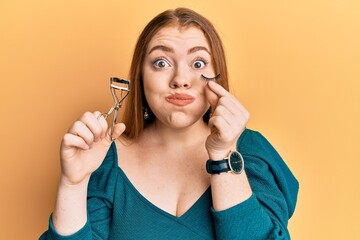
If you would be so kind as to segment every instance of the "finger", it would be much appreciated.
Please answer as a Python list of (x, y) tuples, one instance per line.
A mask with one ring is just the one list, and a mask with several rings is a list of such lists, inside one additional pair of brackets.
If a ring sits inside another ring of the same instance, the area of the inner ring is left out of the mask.
[(96, 142), (100, 139), (103, 134), (104, 136), (104, 131), (106, 132), (106, 127), (104, 130), (103, 128), (100, 122), (97, 117), (98, 116), (101, 114), (98, 112), (93, 113), (89, 112), (86, 112), (80, 119), (92, 133), (93, 134), (94, 142)]
[(219, 123), (215, 125), (219, 130), (224, 129), (225, 126), (227, 126), (233, 130), (231, 131), (235, 134), (240, 135), (243, 131), (245, 129), (250, 117), (250, 115), (248, 111), (233, 113), (228, 110), (228, 109), (221, 105), (219, 105), (216, 109), (209, 121), (209, 123), (213, 121), (212, 118), (221, 118), (223, 123)]
[(70, 127), (69, 133), (79, 137), (83, 139), (90, 147), (94, 141), (94, 135), (90, 130), (85, 124), (84, 122), (80, 121), (76, 121), (71, 128)]
[[(241, 104), (233, 99), (232, 99), (228, 97), (221, 97), (219, 100), (217, 105), (215, 109), (214, 107), (213, 115), (214, 114), (220, 110), (226, 111), (224, 110), (226, 110), (232, 114), (236, 115), (240, 112), (242, 111), (240, 106)], [(220, 108), (219, 110), (217, 109)]]
[(214, 109), (215, 109), (218, 103), (219, 97), (217, 94), (208, 87), (208, 83), (207, 86), (205, 89), (205, 95), (207, 99), (207, 100), (209, 103), (211, 108)]
[(62, 143), (65, 148), (71, 148), (73, 147), (85, 150), (87, 150), (89, 149), (89, 145), (85, 142), (83, 138), (80, 137), (70, 133), (66, 133), (63, 138), (63, 139)]
[[(217, 104), (217, 108), (219, 106), (223, 106), (230, 111), (234, 115), (239, 117), (243, 115), (243, 116), (247, 116), (248, 115), (248, 111), (247, 110), (238, 100), (238, 99), (231, 94), (230, 93), (226, 96), (220, 97)], [(213, 115), (216, 110), (216, 108), (214, 108)]]
[(229, 92), (220, 85), (217, 83), (213, 81), (209, 81), (207, 85), (212, 92), (213, 92), (219, 97), (230, 95), (232, 95)]
[(104, 116), (101, 112), (97, 111), (95, 113), (94, 111), (94, 116), (95, 114), (96, 118), (99, 122), (102, 129), (101, 139), (102, 137), (103, 139), (106, 135), (108, 127), (108, 124)]
[(212, 132), (216, 133), (217, 136), (220, 141), (224, 143), (232, 141), (234, 137), (233, 138), (234, 133), (233, 130), (229, 124), (228, 124), (224, 118), (220, 116), (215, 116), (217, 117), (212, 117), (209, 121), (209, 126), (212, 130)]
[(232, 103), (234, 107), (237, 104), (239, 104), (238, 100), (230, 93), (220, 85), (214, 82), (209, 82), (207, 85), (207, 87), (205, 93), (208, 100), (208, 101), (213, 109), (215, 109), (216, 106), (219, 105), (219, 101), (225, 101), (229, 103)]
[(229, 124), (231, 123), (231, 121), (234, 117), (233, 113), (226, 108), (226, 107), (222, 105), (218, 105), (213, 113), (211, 118), (219, 117), (223, 118), (226, 123)]
[(124, 123), (119, 123), (115, 125), (114, 128), (111, 138), (114, 139), (115, 139), (119, 138), (121, 134), (125, 131), (126, 127)]
[(108, 136), (105, 139), (109, 141), (110, 144), (113, 140), (114, 140), (118, 138), (125, 130), (125, 124), (121, 123), (118, 123), (114, 125), (113, 131), (112, 133), (112, 128), (109, 128), (106, 135)]

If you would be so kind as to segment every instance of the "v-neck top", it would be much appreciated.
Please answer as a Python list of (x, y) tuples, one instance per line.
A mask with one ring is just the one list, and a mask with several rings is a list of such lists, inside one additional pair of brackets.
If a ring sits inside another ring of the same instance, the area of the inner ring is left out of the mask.
[(251, 240), (262, 239), (291, 239), (287, 227), (288, 220), (292, 215), (295, 208), (298, 190), (298, 182), (280, 156), (267, 140), (258, 132), (246, 129), (240, 137), (237, 143), (237, 149), (244, 156), (245, 168), (253, 193), (250, 198), (239, 204), (223, 211), (215, 211), (212, 207), (211, 187), (209, 187), (187, 211), (179, 217), (173, 215), (159, 208), (144, 197), (134, 186), (127, 177), (125, 172), (118, 165), (118, 159), (116, 145), (112, 144), (102, 164), (91, 176), (88, 188), (88, 198), (87, 202), (88, 214), (87, 223), (78, 232), (66, 237), (58, 234), (54, 228), (51, 217), (49, 221), (49, 229), (41, 236), (39, 240), (62, 239), (104, 239), (143, 239), (170, 240), (183, 239), (187, 240), (214, 239), (224, 240), (247, 239)]

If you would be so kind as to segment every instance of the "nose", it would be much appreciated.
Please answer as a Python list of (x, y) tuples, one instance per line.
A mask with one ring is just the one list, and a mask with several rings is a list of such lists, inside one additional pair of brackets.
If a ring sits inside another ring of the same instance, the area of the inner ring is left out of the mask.
[(191, 86), (191, 73), (186, 71), (186, 70), (177, 69), (177, 70), (172, 78), (170, 82), (170, 87), (174, 89), (179, 88), (190, 88)]

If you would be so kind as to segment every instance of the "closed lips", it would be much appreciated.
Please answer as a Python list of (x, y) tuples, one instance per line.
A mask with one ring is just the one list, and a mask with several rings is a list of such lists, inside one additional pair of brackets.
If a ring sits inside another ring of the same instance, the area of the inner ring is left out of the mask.
[(185, 106), (193, 102), (196, 99), (192, 96), (187, 94), (173, 94), (167, 97), (166, 96), (166, 101), (168, 101), (168, 102), (178, 106)]

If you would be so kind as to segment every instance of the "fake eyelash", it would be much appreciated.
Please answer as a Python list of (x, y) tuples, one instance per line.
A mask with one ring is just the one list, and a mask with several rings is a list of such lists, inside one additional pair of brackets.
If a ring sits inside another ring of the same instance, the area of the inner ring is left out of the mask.
[(221, 75), (222, 74), (219, 74), (214, 77), (210, 78), (209, 78), (203, 75), (201, 75), (201, 78), (206, 81), (208, 82), (209, 81), (215, 81), (219, 79)]

